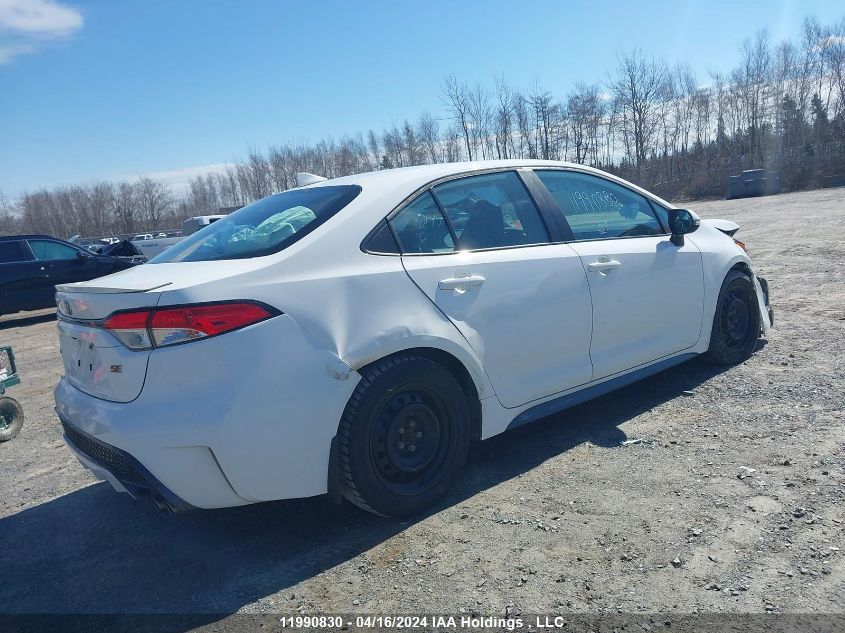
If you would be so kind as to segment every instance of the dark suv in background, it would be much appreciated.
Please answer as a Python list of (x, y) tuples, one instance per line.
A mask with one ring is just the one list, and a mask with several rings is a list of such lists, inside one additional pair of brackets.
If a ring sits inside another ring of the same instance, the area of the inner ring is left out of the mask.
[(96, 254), (59, 239), (44, 235), (22, 235), (16, 236), (0, 237), (0, 314), (55, 307), (54, 285), (93, 279), (145, 262), (145, 258), (141, 256), (117, 257), (104, 253)]

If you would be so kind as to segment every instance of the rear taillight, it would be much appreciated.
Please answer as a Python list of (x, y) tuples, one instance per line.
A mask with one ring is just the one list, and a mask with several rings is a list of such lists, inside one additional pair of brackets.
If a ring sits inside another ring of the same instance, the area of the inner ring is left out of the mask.
[(152, 349), (151, 338), (147, 326), (152, 310), (143, 310), (128, 312), (116, 313), (107, 318), (101, 326), (109, 331), (127, 347), (134, 350)]
[(106, 319), (101, 325), (132, 350), (144, 350), (178, 344), (215, 336), (251, 325), (278, 315), (278, 311), (262, 304), (250, 302), (226, 302), (214, 304), (204, 304), (132, 311), (115, 313)]

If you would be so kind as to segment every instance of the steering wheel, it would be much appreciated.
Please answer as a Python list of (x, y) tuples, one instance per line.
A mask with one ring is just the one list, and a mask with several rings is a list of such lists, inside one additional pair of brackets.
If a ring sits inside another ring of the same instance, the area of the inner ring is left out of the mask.
[(651, 235), (653, 232), (653, 228), (646, 224), (638, 224), (628, 229), (619, 235), (620, 237), (637, 236), (642, 236)]

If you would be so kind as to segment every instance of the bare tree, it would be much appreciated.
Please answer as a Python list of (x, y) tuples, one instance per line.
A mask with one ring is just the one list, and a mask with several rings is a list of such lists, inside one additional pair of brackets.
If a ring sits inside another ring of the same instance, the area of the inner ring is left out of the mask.
[(513, 145), (515, 97), (513, 90), (505, 83), (504, 78), (497, 78), (495, 82), (495, 89), (496, 101), (494, 117), (495, 125), (495, 144), (497, 158), (506, 159), (514, 155)]
[(102, 182), (78, 190), (78, 204), (87, 208), (90, 221), (83, 226), (90, 226), (94, 233), (103, 235), (112, 230), (114, 213), (113, 212), (113, 184)]
[(697, 88), (693, 93), (691, 97), (692, 101), (693, 123), (695, 131), (695, 144), (698, 148), (702, 148), (709, 143), (711, 139), (712, 117), (711, 98), (712, 94), (711, 90), (704, 88)]
[(448, 129), (444, 139), (444, 158), (445, 162), (455, 162), (461, 160), (462, 156), (461, 152), (462, 134), (462, 130), (456, 125), (454, 125)]
[(833, 27), (824, 39), (819, 43), (821, 56), (830, 79), (835, 97), (835, 115), (845, 115), (845, 16), (841, 21)]
[(627, 154), (635, 165), (639, 174), (653, 147), (655, 136), (659, 123), (658, 106), (662, 93), (666, 90), (667, 72), (664, 62), (646, 58), (640, 49), (626, 53), (620, 53), (618, 58), (619, 66), (615, 76), (610, 80), (608, 85), (619, 113), (621, 130)]
[(137, 203), (141, 218), (145, 225), (143, 229), (152, 230), (159, 228), (164, 217), (171, 211), (173, 204), (173, 197), (168, 187), (161, 182), (147, 177), (141, 177), (136, 184)]
[(528, 97), (529, 102), (534, 121), (533, 125), (536, 141), (536, 145), (539, 149), (539, 157), (546, 160), (558, 158), (556, 148), (557, 136), (560, 132), (561, 112), (560, 104), (556, 103), (552, 94), (535, 83)]
[(412, 125), (406, 119), (403, 123), (401, 138), (402, 150), (405, 157), (405, 164), (410, 165), (420, 165), (423, 161), (423, 151), (418, 142), (416, 134)]
[(601, 97), (600, 88), (596, 85), (587, 85), (579, 82), (566, 98), (566, 120), (575, 151), (575, 162), (582, 164), (588, 162), (597, 163), (598, 157), (599, 128), (605, 113), (605, 105)]
[(537, 146), (534, 139), (534, 127), (532, 123), (529, 98), (519, 92), (514, 95), (513, 108), (518, 134), (517, 139), (516, 156), (523, 158), (527, 158), (534, 159), (538, 158)]
[(13, 205), (0, 189), (0, 235), (12, 235), (18, 232), (18, 227), (19, 223), (17, 218), (13, 211)]
[(442, 143), (440, 137), (439, 125), (436, 119), (428, 112), (423, 112), (420, 116), (417, 125), (417, 134), (424, 156), (424, 161), (428, 163), (435, 163), (442, 162), (443, 158)]
[(488, 92), (478, 83), (475, 88), (468, 93), (469, 112), (471, 124), (471, 136), (476, 158), (484, 160), (493, 158), (493, 146), (491, 138), (492, 116), (492, 109)]
[(740, 47), (741, 57), (740, 66), (732, 73), (732, 81), (736, 87), (743, 107), (745, 123), (748, 130), (750, 149), (762, 163), (763, 157), (763, 124), (768, 114), (772, 59), (767, 31), (761, 29), (753, 39), (746, 39)]
[(454, 75), (449, 75), (444, 81), (442, 88), (447, 107), (449, 110), (452, 118), (459, 127), (463, 136), (468, 160), (473, 160), (473, 151), (471, 137), (471, 106), (467, 88), (465, 83), (459, 83)]

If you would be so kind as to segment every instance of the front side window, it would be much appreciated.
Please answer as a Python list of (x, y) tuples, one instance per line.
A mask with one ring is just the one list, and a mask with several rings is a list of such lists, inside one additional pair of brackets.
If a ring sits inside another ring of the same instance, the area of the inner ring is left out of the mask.
[(280, 251), (309, 233), (348, 205), (362, 191), (358, 185), (335, 185), (291, 190), (270, 196), (247, 206), (201, 229), (150, 260), (149, 264), (179, 262), (237, 259), (265, 256)]
[(631, 190), (605, 179), (583, 173), (557, 170), (537, 170), (536, 174), (554, 197), (572, 231), (574, 240), (586, 240), (661, 235), (665, 233), (647, 199)]
[(27, 261), (32, 261), (33, 257), (29, 249), (22, 240), (15, 240), (13, 241), (6, 241), (0, 242), (0, 264), (7, 263), (13, 263)]
[(662, 205), (652, 201), (651, 205), (653, 209), (657, 215), (663, 226), (669, 226), (669, 212), (667, 208)]
[(548, 233), (537, 209), (518, 175), (514, 172), (508, 171), (461, 178), (435, 186), (433, 192), (453, 227), (461, 250), (469, 250), (548, 243), (549, 239)]
[(40, 261), (45, 260), (63, 260), (74, 259), (80, 251), (68, 245), (57, 242), (46, 240), (29, 240), (29, 244), (36, 259)]

